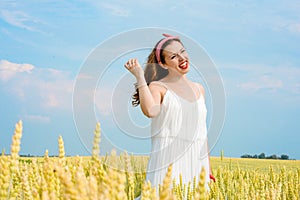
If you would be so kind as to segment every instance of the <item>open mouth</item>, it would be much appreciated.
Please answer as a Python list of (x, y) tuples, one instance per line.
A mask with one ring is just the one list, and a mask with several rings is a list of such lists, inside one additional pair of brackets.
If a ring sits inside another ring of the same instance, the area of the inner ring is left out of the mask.
[(184, 62), (180, 63), (179, 68), (183, 69), (187, 69), (188, 67), (188, 61), (186, 60), (187, 61), (182, 61)]

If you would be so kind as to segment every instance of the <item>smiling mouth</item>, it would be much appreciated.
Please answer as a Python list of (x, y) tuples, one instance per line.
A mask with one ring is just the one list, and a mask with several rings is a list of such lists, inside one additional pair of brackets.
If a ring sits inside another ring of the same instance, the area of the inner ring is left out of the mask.
[(180, 63), (179, 68), (183, 69), (187, 69), (188, 67), (188, 61), (183, 61), (185, 62)]

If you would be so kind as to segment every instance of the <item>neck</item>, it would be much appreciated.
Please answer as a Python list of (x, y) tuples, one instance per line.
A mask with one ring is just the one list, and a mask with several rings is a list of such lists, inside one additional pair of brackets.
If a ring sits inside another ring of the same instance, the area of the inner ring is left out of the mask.
[(176, 82), (186, 82), (188, 80), (186, 76), (186, 74), (175, 74), (169, 73), (165, 78), (166, 81), (175, 83)]

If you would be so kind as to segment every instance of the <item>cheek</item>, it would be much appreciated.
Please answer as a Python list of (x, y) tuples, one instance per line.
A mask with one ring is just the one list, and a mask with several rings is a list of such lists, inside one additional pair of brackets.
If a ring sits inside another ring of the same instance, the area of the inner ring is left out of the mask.
[(178, 63), (176, 59), (172, 59), (170, 60), (166, 60), (166, 64), (172, 67), (173, 66), (177, 66)]

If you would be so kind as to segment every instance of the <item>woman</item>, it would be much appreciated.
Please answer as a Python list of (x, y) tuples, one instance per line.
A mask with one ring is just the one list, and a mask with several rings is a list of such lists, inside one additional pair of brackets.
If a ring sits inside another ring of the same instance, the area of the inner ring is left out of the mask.
[(198, 178), (203, 167), (206, 172), (206, 183), (208, 183), (210, 178), (210, 168), (208, 152), (207, 139), (206, 116), (205, 95), (203, 86), (188, 79), (186, 75), (190, 68), (188, 55), (179, 37), (176, 37), (164, 34), (165, 37), (157, 43), (148, 57), (147, 65), (144, 72), (137, 59), (131, 59), (124, 65), (135, 77), (137, 81), (136, 85), (136, 92), (133, 97), (133, 105), (136, 106), (140, 104), (143, 114), (152, 119), (151, 125), (152, 145), (152, 149), (148, 165), (147, 174), (147, 180), (150, 180), (152, 186), (157, 187), (162, 184), (169, 165), (172, 164), (172, 178), (175, 178), (178, 184), (181, 175), (183, 184), (188, 184), (188, 182), (192, 182), (194, 177)]

